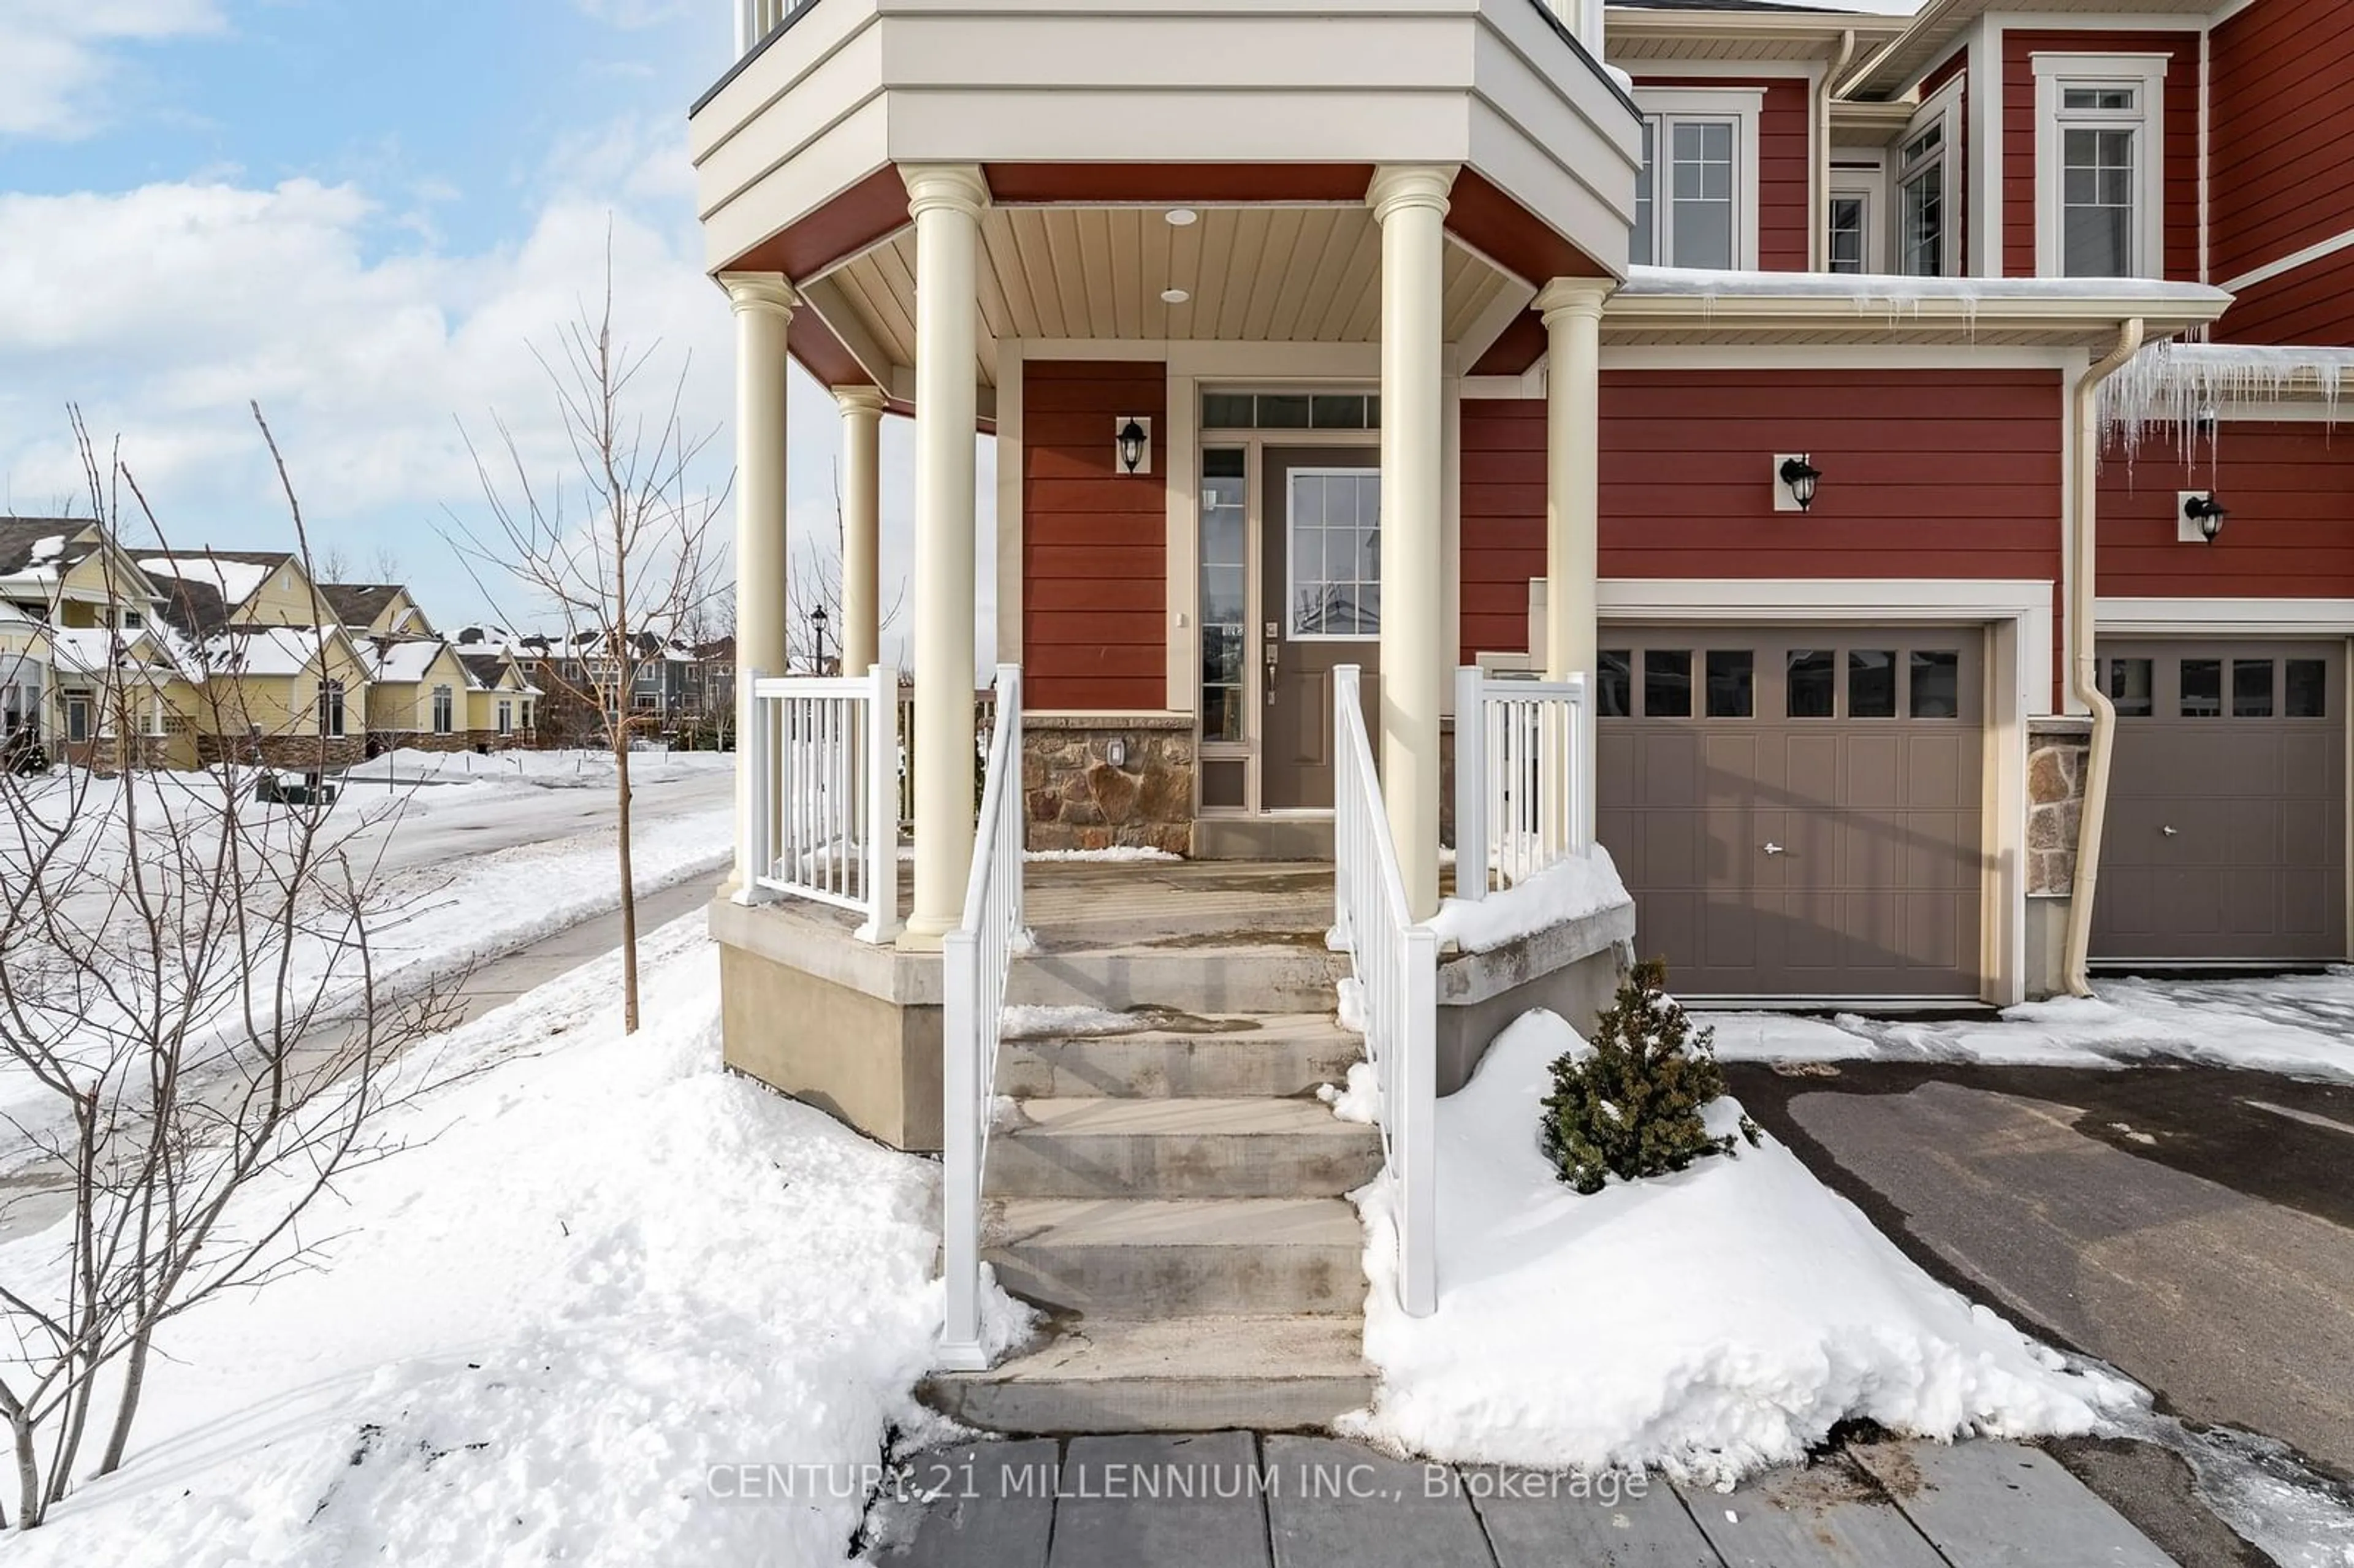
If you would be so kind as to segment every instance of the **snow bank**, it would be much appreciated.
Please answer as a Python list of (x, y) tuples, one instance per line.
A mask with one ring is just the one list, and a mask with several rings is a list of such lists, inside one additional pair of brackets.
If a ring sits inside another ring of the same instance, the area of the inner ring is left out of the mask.
[[(938, 1325), (935, 1166), (875, 1146), (817, 1112), (721, 1070), (716, 956), (695, 914), (649, 937), (643, 1032), (619, 1033), (616, 960), (600, 960), (453, 1034), (438, 1068), (476, 1074), (434, 1091), (399, 1118), (408, 1152), (348, 1176), (305, 1228), (324, 1244), (322, 1268), (197, 1309), (165, 1330), (128, 1469), (74, 1493), (46, 1529), (11, 1541), (11, 1568), (195, 1568), (340, 1563), (811, 1564), (843, 1562), (864, 1506), (856, 1467), (879, 1453), (890, 1424), (924, 1425), (908, 1390), (928, 1364)], [(729, 1500), (742, 1466), (810, 1466), (791, 1499)], [(55, 1237), (34, 1237), (0, 1252), (12, 1282), (54, 1266)]]
[(1113, 846), (1106, 848), (1090, 850), (1025, 850), (1023, 857), (1026, 862), (1064, 863), (1174, 863), (1182, 857), (1157, 848), (1143, 846)]
[(1728, 1014), (1711, 1017), (1720, 1060), (1956, 1062), (1984, 1065), (2107, 1068), (2161, 1059), (2354, 1083), (2354, 1044), (2343, 1034), (2344, 1021), (2354, 1018), (2354, 969), (2317, 976), (2200, 981), (2104, 980), (2095, 998), (2066, 998), (2014, 1007), (1991, 1019), (1915, 1022), (1841, 1015), (1832, 1022), (1776, 1014)]
[[(1925, 1436), (2084, 1432), (2136, 1393), (2106, 1374), (2076, 1374), (1995, 1315), (1934, 1282), (1772, 1138), (1678, 1175), (1578, 1196), (1558, 1182), (1538, 1149), (1538, 1116), (1551, 1059), (1578, 1043), (1566, 1022), (1543, 1012), (1528, 1013), (1499, 1038), (1470, 1084), (1438, 1104), (1438, 1311), (1410, 1319), (1395, 1306), (1394, 1219), (1381, 1182), (1357, 1194), (1369, 1224), (1366, 1352), (1382, 1374), (1373, 1407), (1352, 1428), (1384, 1445), (1453, 1461), (1577, 1467), (1644, 1465), (1721, 1484), (1763, 1466), (1797, 1461), (1842, 1417), (1865, 1417)], [(1733, 1132), (1741, 1111), (1728, 1097), (1707, 1113), (1712, 1132)]]
[(1448, 897), (1429, 923), (1443, 945), (1451, 941), (1464, 953), (1484, 952), (1540, 931), (1622, 906), (1630, 898), (1606, 849), (1596, 843), (1587, 854), (1569, 856), (1519, 885), (1474, 902)]

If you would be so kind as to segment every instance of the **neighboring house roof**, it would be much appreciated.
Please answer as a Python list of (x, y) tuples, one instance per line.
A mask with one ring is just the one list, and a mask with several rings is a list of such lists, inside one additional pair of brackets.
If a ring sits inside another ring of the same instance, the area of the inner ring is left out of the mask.
[(53, 665), (58, 675), (100, 677), (120, 671), (142, 675), (156, 682), (180, 673), (171, 650), (143, 631), (120, 633), (106, 628), (55, 629), (50, 634)]
[(298, 676), (312, 668), (318, 661), (323, 645), (342, 644), (349, 652), (354, 651), (347, 634), (340, 625), (313, 626), (235, 627), (204, 639), (199, 665), (209, 674), (218, 676)]
[[(459, 657), (477, 688), (489, 691), (504, 690), (520, 693), (529, 689), (519, 670), (506, 653), (472, 653), (461, 652)], [(515, 684), (505, 685), (511, 676)]]
[(404, 641), (377, 641), (366, 660), (372, 681), (386, 683), (414, 683), (424, 680), (444, 652), (445, 644), (436, 639)]
[(335, 615), (347, 628), (356, 630), (368, 629), (394, 599), (405, 591), (404, 586), (397, 584), (323, 584), (319, 585), (319, 591)]
[(237, 610), (260, 588), (272, 573), (299, 562), (290, 552), (206, 549), (147, 552), (135, 562), (157, 585), (165, 619), (186, 636), (208, 638), (230, 629)]
[(52, 579), (98, 548), (95, 539), (82, 537), (93, 526), (89, 519), (0, 516), (0, 578)]

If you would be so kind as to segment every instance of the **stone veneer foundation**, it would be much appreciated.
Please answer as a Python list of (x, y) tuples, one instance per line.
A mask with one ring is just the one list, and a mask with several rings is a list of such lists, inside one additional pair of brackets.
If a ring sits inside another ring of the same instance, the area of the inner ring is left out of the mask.
[(2028, 816), (2027, 826), (2026, 988), (2031, 999), (2057, 994), (2064, 989), (2066, 925), (2072, 900), (2089, 753), (2090, 720), (2085, 716), (2059, 715), (2030, 719), (2028, 726)]
[[(1192, 846), (1196, 774), (1193, 721), (1191, 715), (1024, 715), (1022, 771), (1029, 849), (1052, 851), (1139, 847), (1185, 855)], [(1123, 754), (1118, 764), (1110, 759), (1116, 744)]]

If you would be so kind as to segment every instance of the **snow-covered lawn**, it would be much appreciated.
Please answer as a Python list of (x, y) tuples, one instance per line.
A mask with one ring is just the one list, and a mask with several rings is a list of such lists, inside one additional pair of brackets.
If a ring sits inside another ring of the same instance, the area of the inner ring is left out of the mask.
[(2184, 981), (2100, 980), (2095, 999), (2063, 999), (2010, 1008), (1997, 1019), (1915, 1022), (1842, 1015), (1831, 1020), (1758, 1013), (1710, 1015), (1718, 1056), (1723, 1060), (1810, 1062), (1850, 1060), (1967, 1062), (1991, 1065), (2108, 1067), (2161, 1059), (2354, 1082), (2354, 969), (2340, 968), (2321, 975)]
[[(1395, 1305), (1394, 1224), (1386, 1188), (1378, 1181), (1358, 1194), (1369, 1224), (1366, 1352), (1382, 1375), (1374, 1407), (1356, 1426), (1369, 1438), (1441, 1459), (1566, 1467), (1657, 1466), (1681, 1477), (1723, 1481), (1766, 1465), (1797, 1461), (1842, 1418), (1863, 1417), (1925, 1436), (2084, 1432), (2139, 1399), (2132, 1386), (2097, 1372), (2082, 1372), (1929, 1277), (1771, 1137), (1681, 1173), (1579, 1196), (1559, 1182), (1537, 1143), (1549, 1064), (1577, 1038), (1557, 1015), (1532, 1012), (1499, 1038), (1469, 1085), (1438, 1104), (1438, 1310), (1427, 1319), (1408, 1319)], [(1729, 1097), (1708, 1111), (1711, 1132), (1733, 1132), (1741, 1112)]]
[[(717, 959), (696, 913), (649, 937), (643, 1033), (619, 1033), (616, 959), (603, 959), (472, 1023), (403, 1065), (451, 1079), (397, 1114), (408, 1150), (353, 1174), (306, 1222), (323, 1263), (250, 1296), (208, 1302), (166, 1330), (128, 1468), (76, 1492), (42, 1530), (7, 1543), (10, 1568), (212, 1568), (347, 1564), (816, 1564), (843, 1561), (864, 1509), (858, 1467), (877, 1458), (888, 1425), (924, 1426), (908, 1391), (928, 1364), (938, 1325), (935, 1166), (881, 1147), (719, 1066)], [(0, 1248), (0, 1277), (18, 1284), (53, 1266), (54, 1234)], [(777, 1498), (778, 1467), (802, 1467), (792, 1499)], [(737, 1501), (747, 1464), (768, 1499)]]

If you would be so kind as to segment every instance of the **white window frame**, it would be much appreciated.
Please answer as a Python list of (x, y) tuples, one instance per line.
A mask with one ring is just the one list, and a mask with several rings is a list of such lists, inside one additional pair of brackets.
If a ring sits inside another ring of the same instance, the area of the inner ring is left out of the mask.
[(1907, 251), (1903, 226), (1905, 189), (1903, 151), (1935, 125), (1943, 129), (1936, 176), (1940, 183), (1941, 238), (1941, 276), (1952, 278), (1965, 275), (1961, 239), (1964, 224), (1963, 151), (1967, 131), (1961, 112), (1963, 80), (1958, 75), (1926, 101), (1891, 146), (1884, 181), (1887, 196), (1882, 228), (1886, 242), (1889, 271), (1903, 273)]
[(348, 728), (347, 694), (345, 683), (339, 680), (323, 679), (318, 682), (315, 717), (316, 731), (323, 738), (342, 738), (346, 736)]
[[(2136, 209), (2129, 233), (2132, 254), (2126, 276), (2156, 279), (2164, 276), (2164, 88), (2169, 57), (2161, 53), (2106, 55), (2040, 52), (2031, 57), (2036, 83), (2036, 270), (2041, 278), (2063, 276), (2062, 249), (2064, 228), (2064, 130), (2072, 128), (2119, 128), (2135, 130)], [(2067, 89), (2112, 89), (2122, 87), (2137, 90), (2135, 111), (2063, 110), (2063, 95)]]
[(455, 707), (453, 688), (446, 684), (433, 686), (430, 694), (433, 733), (438, 736), (448, 736), (455, 731)]
[[(1288, 469), (1285, 487), (1285, 511), (1282, 524), (1285, 561), (1285, 598), (1282, 620), (1286, 642), (1358, 643), (1376, 642), (1381, 639), (1378, 628), (1371, 634), (1299, 631), (1299, 581), (1296, 571), (1297, 556), (1294, 525), (1297, 490), (1301, 480), (1340, 478), (1360, 481), (1370, 475), (1379, 484), (1379, 470), (1362, 467), (1302, 467)], [(1386, 525), (1381, 511), (1376, 512), (1376, 531)], [(1376, 571), (1380, 571), (1380, 560), (1376, 554)], [(1388, 613), (1385, 601), (1382, 612)]]
[(1830, 215), (1833, 204), (1844, 199), (1860, 199), (1864, 203), (1862, 267), (1866, 274), (1885, 274), (1889, 270), (1886, 253), (1886, 240), (1890, 226), (1886, 216), (1887, 190), (1884, 170), (1833, 169), (1829, 184), (1824, 208), (1823, 264), (1826, 270), (1830, 270)]
[(514, 732), (514, 705), (512, 700), (502, 698), (496, 703), (496, 733), (501, 736), (510, 736)]
[(1632, 94), (1652, 132), (1652, 254), (1655, 265), (1672, 266), (1672, 200), (1661, 167), (1672, 164), (1672, 127), (1679, 122), (1729, 122), (1733, 127), (1733, 270), (1755, 270), (1759, 263), (1759, 135), (1766, 90), (1760, 88), (1638, 89)]
[(143, 706), (144, 726), (142, 733), (150, 737), (163, 737), (168, 733), (165, 700), (159, 694), (152, 694)]

